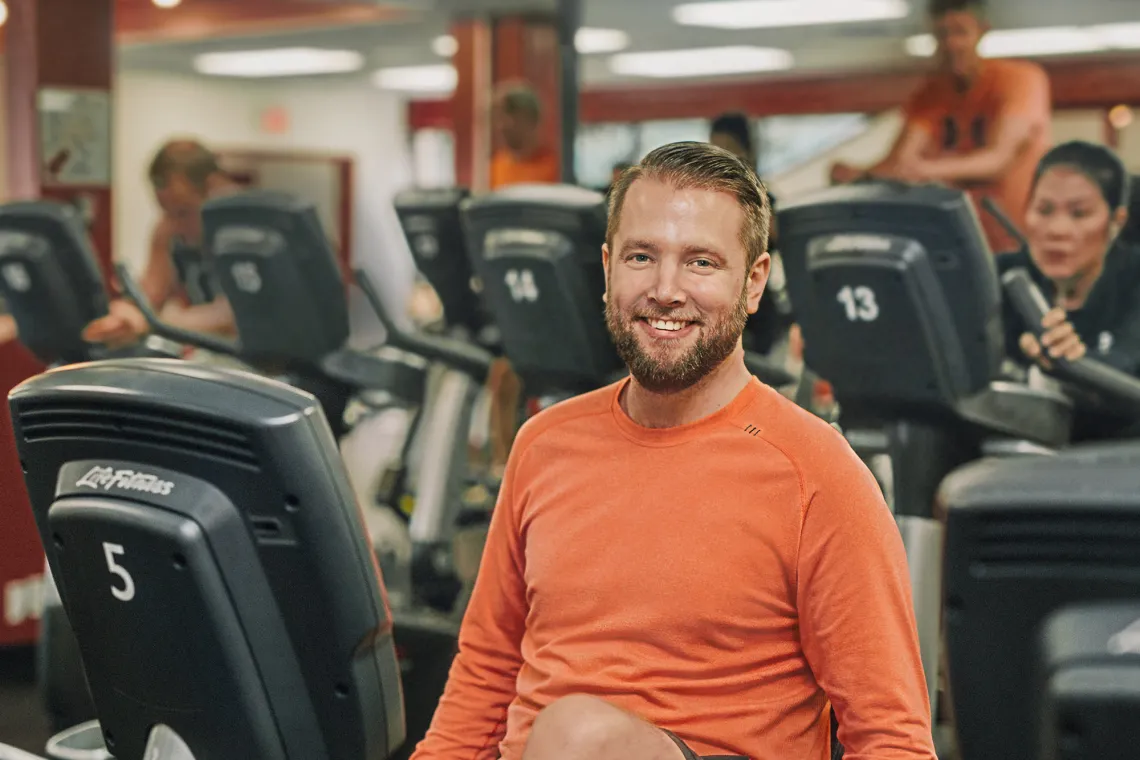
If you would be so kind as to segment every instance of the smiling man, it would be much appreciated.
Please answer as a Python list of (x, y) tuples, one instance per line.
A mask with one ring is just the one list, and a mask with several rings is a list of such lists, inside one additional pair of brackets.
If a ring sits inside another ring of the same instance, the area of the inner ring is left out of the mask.
[(748, 374), (740, 336), (747, 315), (756, 310), (767, 280), (770, 212), (764, 188), (751, 168), (726, 151), (704, 143), (676, 143), (659, 148), (623, 174), (613, 189), (605, 248), (607, 322), (631, 376), (609, 387), (560, 403), (526, 422), (513, 447), (445, 695), (414, 760), (678, 760), (717, 756), (825, 760), (830, 756), (830, 707), (838, 717), (840, 738), (851, 760), (935, 758), (902, 539), (872, 477), (836, 431)]

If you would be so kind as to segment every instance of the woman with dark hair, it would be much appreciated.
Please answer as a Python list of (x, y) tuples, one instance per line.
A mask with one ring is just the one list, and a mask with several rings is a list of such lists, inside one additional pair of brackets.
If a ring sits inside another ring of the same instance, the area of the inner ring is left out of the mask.
[(1026, 246), (1020, 251), (997, 256), (997, 266), (1001, 273), (1018, 266), (1026, 268), (1053, 307), (1042, 322), (1046, 330), (1039, 342), (1009, 304), (1004, 307), (1007, 351), (1011, 357), (1032, 361), (1048, 368), (1051, 359), (1062, 357), (1072, 360), (1087, 355), (1130, 374), (1140, 377), (1140, 253), (1120, 240), (1120, 234), (1127, 223), (1131, 180), (1119, 158), (1108, 147), (1075, 140), (1054, 147), (1040, 160), (1033, 179), (1031, 196), (1024, 223)]

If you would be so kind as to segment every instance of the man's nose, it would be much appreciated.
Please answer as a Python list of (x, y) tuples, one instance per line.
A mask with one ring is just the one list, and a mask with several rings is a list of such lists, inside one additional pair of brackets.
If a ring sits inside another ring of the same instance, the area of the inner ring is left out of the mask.
[(654, 284), (648, 296), (655, 302), (662, 305), (678, 305), (685, 302), (686, 297), (679, 268), (674, 265), (664, 263), (656, 268)]

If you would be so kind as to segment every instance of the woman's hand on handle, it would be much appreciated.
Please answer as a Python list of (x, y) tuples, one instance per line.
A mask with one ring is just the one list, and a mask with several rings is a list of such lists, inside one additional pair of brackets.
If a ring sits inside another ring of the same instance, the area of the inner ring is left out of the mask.
[(1051, 360), (1062, 358), (1072, 362), (1085, 356), (1087, 348), (1067, 318), (1067, 314), (1063, 309), (1055, 308), (1046, 313), (1041, 323), (1045, 330), (1040, 341), (1031, 333), (1024, 333), (1019, 340), (1020, 348), (1026, 356), (1047, 370), (1051, 367)]

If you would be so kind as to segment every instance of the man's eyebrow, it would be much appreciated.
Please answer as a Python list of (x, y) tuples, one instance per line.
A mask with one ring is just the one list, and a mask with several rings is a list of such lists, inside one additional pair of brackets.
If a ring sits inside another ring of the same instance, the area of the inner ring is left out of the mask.
[(658, 252), (660, 247), (651, 241), (644, 239), (630, 239), (622, 242), (620, 251), (624, 253), (634, 250), (644, 250), (652, 252)]

